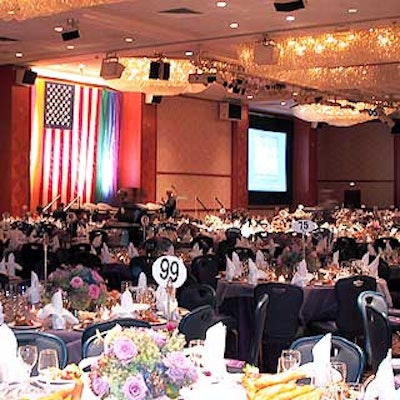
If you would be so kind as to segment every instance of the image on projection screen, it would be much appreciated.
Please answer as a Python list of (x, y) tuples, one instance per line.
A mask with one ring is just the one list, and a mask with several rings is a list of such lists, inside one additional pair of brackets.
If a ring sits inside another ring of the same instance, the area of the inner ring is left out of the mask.
[(248, 135), (248, 191), (276, 192), (287, 192), (286, 152), (287, 134), (284, 132), (279, 132), (267, 131), (250, 128)]

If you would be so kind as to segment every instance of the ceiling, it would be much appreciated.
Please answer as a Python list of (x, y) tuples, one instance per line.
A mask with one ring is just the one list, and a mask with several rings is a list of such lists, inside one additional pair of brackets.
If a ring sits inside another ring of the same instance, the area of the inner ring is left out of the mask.
[[(263, 52), (261, 43), (266, 38), (277, 42), (285, 40), (289, 37), (316, 36), (328, 33), (337, 34), (383, 27), (393, 29), (395, 37), (400, 23), (400, 0), (305, 0), (305, 8), (288, 13), (276, 11), (272, 0), (227, 0), (227, 7), (217, 8), (215, 0), (149, 0), (145, 1), (131, 0), (104, 4), (49, 16), (29, 18), (22, 21), (0, 21), (0, 65), (12, 64), (43, 68), (73, 74), (80, 79), (91, 79), (96, 83), (108, 83), (99, 79), (101, 62), (107, 53), (112, 52), (121, 57), (140, 56), (154, 57), (160, 55), (172, 58), (185, 58), (195, 60), (217, 60), (221, 63), (227, 63), (235, 75), (238, 71), (246, 77), (262, 77), (256, 81), (258, 86), (264, 86), (264, 79), (288, 83), (283, 90), (271, 90), (271, 85), (259, 96), (249, 100), (246, 95), (233, 94), (220, 84), (213, 84), (197, 96), (216, 99), (231, 98), (251, 103), (251, 108), (290, 113), (295, 100), (291, 93), (301, 87), (314, 97), (316, 92), (348, 98), (353, 101), (374, 99), (393, 102), (395, 109), (400, 102), (400, 39), (394, 38), (389, 52), (380, 53), (373, 49), (368, 53), (369, 43), (365, 43), (357, 56), (353, 54), (346, 60), (332, 58), (332, 65), (323, 65), (324, 71), (331, 67), (342, 68), (342, 64), (347, 68), (369, 67), (368, 75), (373, 68), (374, 78), (364, 80), (361, 88), (357, 79), (335, 87), (329, 75), (321, 75), (318, 82), (311, 79), (308, 75), (312, 64), (297, 69), (295, 60), (287, 69), (283, 60), (278, 72), (275, 67), (255, 68), (243, 67), (243, 60), (239, 58), (239, 50), (245, 46)], [(73, 18), (77, 23), (81, 38), (67, 42), (62, 40), (60, 33), (53, 29), (57, 26), (69, 27), (67, 21)], [(286, 21), (288, 15), (295, 16), (295, 21)], [(238, 27), (233, 29), (228, 25), (237, 21)], [(194, 56), (186, 56), (185, 51), (194, 51)], [(130, 44), (125, 41), (126, 37), (134, 38)], [(273, 42), (267, 50), (275, 51)], [(74, 49), (67, 50), (67, 45), (73, 45)], [(356, 9), (357, 12), (349, 13), (348, 9)], [(16, 57), (16, 53), (22, 53), (22, 57)], [(322, 76), (326, 81), (321, 84)]]

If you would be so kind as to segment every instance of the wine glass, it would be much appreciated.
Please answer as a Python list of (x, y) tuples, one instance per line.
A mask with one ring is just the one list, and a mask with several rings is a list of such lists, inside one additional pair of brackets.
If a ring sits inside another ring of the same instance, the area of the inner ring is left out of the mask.
[(26, 367), (27, 373), (27, 380), (28, 382), (31, 375), (32, 370), (36, 363), (38, 359), (38, 350), (36, 346), (34, 345), (23, 345), (18, 347), (18, 354), (24, 363)]
[(198, 368), (202, 366), (202, 359), (204, 347), (204, 340), (196, 339), (189, 341), (188, 348), (189, 346), (190, 352), (190, 358), (195, 366)]
[(345, 382), (346, 381), (347, 373), (347, 367), (345, 363), (341, 361), (331, 361), (330, 364), (330, 370), (331, 382), (337, 384), (341, 384)]
[(59, 368), (59, 363), (57, 350), (53, 349), (44, 349), (39, 352), (38, 365), (38, 370), (39, 374), (43, 377), (47, 384), (51, 379), (51, 370)]
[(280, 368), (282, 372), (284, 371), (288, 371), (297, 369), (300, 365), (301, 359), (301, 355), (300, 351), (296, 350), (289, 349), (287, 350), (282, 350), (280, 360)]

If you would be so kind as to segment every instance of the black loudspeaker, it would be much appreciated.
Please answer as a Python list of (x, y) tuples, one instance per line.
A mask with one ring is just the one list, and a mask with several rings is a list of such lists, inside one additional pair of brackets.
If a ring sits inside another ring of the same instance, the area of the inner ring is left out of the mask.
[(283, 0), (274, 2), (274, 4), (276, 11), (281, 12), (291, 12), (305, 7), (304, 4), (303, 0), (288, 1)]
[(359, 190), (345, 190), (344, 193), (344, 207), (347, 208), (361, 208), (361, 191)]
[(37, 77), (37, 73), (29, 69), (28, 69), (21, 68), (16, 70), (16, 84), (21, 85), (32, 85), (34, 84)]
[(395, 120), (397, 119), (394, 120), (395, 124), (392, 128), (391, 131), (392, 134), (400, 134), (400, 121), (399, 119)]
[(158, 61), (152, 61), (150, 64), (149, 79), (157, 79), (168, 80), (170, 76), (170, 64), (160, 60)]
[(162, 96), (154, 96), (153, 94), (152, 100), (152, 104), (160, 104), (162, 100)]
[(75, 29), (77, 30), (66, 31), (61, 33), (61, 34), (63, 41), (67, 41), (74, 40), (80, 38), (80, 34), (79, 30)]

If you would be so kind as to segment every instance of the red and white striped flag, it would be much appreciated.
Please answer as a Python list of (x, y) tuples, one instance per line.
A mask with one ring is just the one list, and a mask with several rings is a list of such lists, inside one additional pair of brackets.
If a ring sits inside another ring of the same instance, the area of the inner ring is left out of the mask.
[(45, 82), (44, 126), (42, 151), (43, 157), (40, 194), (40, 203), (44, 206), (52, 201), (57, 195), (61, 195), (60, 201), (67, 205), (78, 196), (80, 203), (91, 202), (93, 198), (94, 186), (98, 122), (101, 88), (67, 84), (55, 82)]

